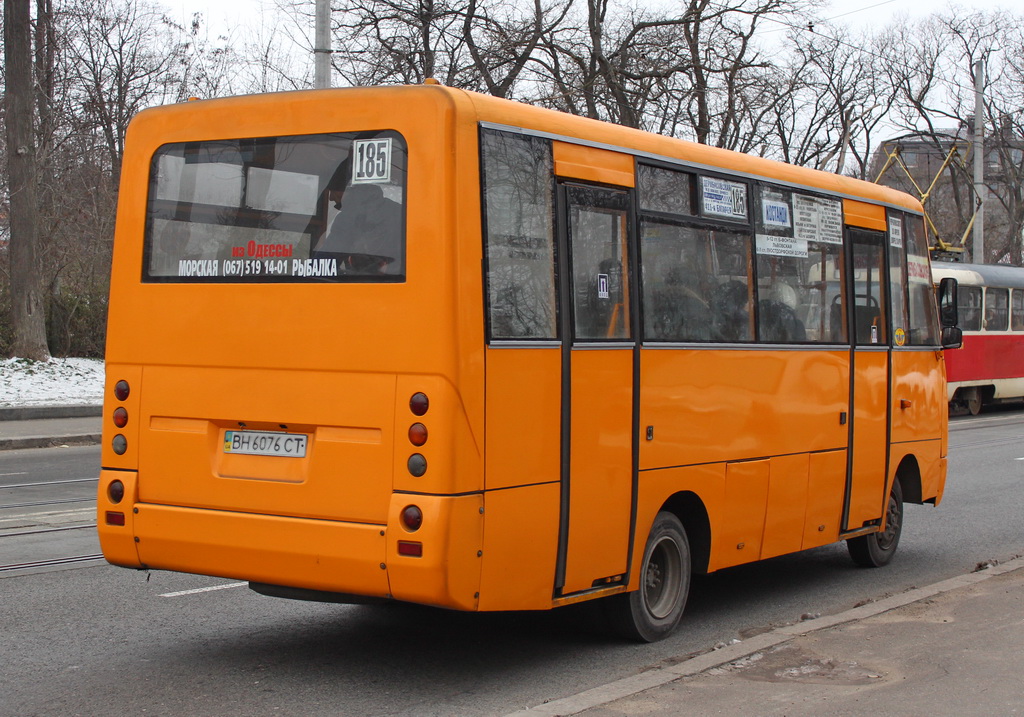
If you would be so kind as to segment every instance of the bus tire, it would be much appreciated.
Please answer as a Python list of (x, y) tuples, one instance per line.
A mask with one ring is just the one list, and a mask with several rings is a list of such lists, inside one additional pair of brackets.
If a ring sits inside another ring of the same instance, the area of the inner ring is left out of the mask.
[(614, 596), (606, 600), (609, 620), (618, 633), (629, 639), (644, 642), (652, 642), (665, 638), (674, 631), (682, 616), (688, 596), (691, 576), (691, 557), (688, 539), (684, 527), (674, 513), (660, 512), (656, 517), (645, 546), (640, 575), (640, 587), (636, 591)]
[(896, 550), (901, 536), (903, 520), (903, 495), (901, 485), (898, 476), (894, 481), (887, 505), (886, 526), (885, 530), (847, 540), (847, 546), (850, 556), (856, 564), (862, 567), (882, 567), (891, 561)]

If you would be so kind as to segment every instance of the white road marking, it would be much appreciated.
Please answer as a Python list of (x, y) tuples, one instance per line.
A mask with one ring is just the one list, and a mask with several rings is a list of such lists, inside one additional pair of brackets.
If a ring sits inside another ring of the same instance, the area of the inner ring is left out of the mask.
[(69, 519), (72, 520), (79, 518), (94, 517), (96, 512), (94, 507), (87, 508), (55, 511), (43, 511), (11, 515), (6, 515), (0, 518), (0, 525), (26, 519), (49, 520)]
[(158, 596), (163, 597), (170, 598), (195, 594), (226, 589), (246, 586), (248, 582), (239, 582), (207, 587), (161, 594)]

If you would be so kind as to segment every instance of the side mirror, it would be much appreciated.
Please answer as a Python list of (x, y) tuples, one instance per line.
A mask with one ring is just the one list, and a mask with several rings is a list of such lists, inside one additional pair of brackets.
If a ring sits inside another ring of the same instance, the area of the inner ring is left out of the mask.
[(955, 326), (951, 327), (942, 327), (941, 344), (943, 349), (957, 349), (962, 347), (962, 330), (958, 327)]
[(940, 325), (944, 328), (952, 328), (958, 326), (957, 280), (953, 278), (948, 277), (941, 279), (939, 286), (938, 299), (940, 321)]

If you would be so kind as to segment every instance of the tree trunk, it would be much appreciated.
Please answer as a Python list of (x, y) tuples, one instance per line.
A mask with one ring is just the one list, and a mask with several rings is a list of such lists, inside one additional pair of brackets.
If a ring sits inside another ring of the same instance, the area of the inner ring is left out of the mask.
[(32, 34), (30, 14), (30, 0), (4, 0), (4, 21), (6, 122), (10, 200), (10, 241), (9, 248), (11, 295), (11, 321), (13, 332), (12, 357), (47, 361), (50, 357), (46, 338), (45, 315), (38, 247), (38, 211), (36, 189), (36, 157), (33, 121)]

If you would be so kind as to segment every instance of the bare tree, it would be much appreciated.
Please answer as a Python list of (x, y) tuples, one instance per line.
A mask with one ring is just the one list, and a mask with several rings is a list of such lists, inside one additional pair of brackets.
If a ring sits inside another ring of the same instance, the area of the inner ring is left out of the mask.
[(866, 178), (869, 172), (869, 164), (879, 125), (885, 118), (891, 103), (892, 88), (883, 81), (879, 59), (871, 50), (872, 38), (867, 36), (854, 37), (844, 30), (817, 32), (807, 28), (798, 28), (789, 32), (787, 44), (792, 50), (772, 67), (778, 79), (771, 83), (775, 96), (767, 105), (766, 119), (770, 118), (773, 140), (778, 145), (779, 158), (791, 163)]
[(159, 8), (142, 0), (70, 0), (65, 7), (69, 59), (68, 70), (78, 93), (84, 117), (91, 122), (102, 138), (114, 179), (119, 177), (124, 138), (129, 121), (141, 108), (182, 98), (176, 93), (175, 72), (182, 64), (182, 45), (176, 36), (173, 25)]
[(32, 36), (29, 0), (4, 0), (5, 109), (10, 207), (10, 237), (9, 258), (11, 289), (12, 356), (37, 360), (48, 360), (50, 356), (46, 338), (45, 314), (38, 248), (37, 159), (36, 155)]
[(428, 78), (434, 78), (447, 85), (479, 91), (502, 97), (515, 96), (517, 84), (526, 78), (537, 48), (546, 34), (552, 32), (564, 19), (573, 0), (555, 0), (549, 5), (540, 0), (523, 5), (492, 0), (344, 0), (334, 13), (335, 50), (333, 54), (333, 66), (345, 85), (419, 84)]
[[(1021, 182), (1024, 177), (1024, 125), (1022, 115), (1021, 67), (1024, 63), (1024, 16), (1003, 11), (987, 12), (952, 9), (915, 24), (897, 28), (885, 38), (888, 77), (894, 89), (894, 104), (891, 120), (934, 156), (943, 156), (958, 142), (966, 155), (974, 114), (973, 65), (980, 58), (988, 58), (985, 97), (985, 169), (987, 186), (985, 256), (973, 257), (977, 262), (1006, 261), (1020, 264), (1024, 258), (1021, 235), (1024, 230), (1024, 207), (1021, 200)], [(962, 162), (950, 162), (932, 193), (933, 219), (942, 237), (956, 241), (968, 232), (977, 203), (972, 186), (971, 168)], [(923, 177), (926, 185), (933, 177)]]

